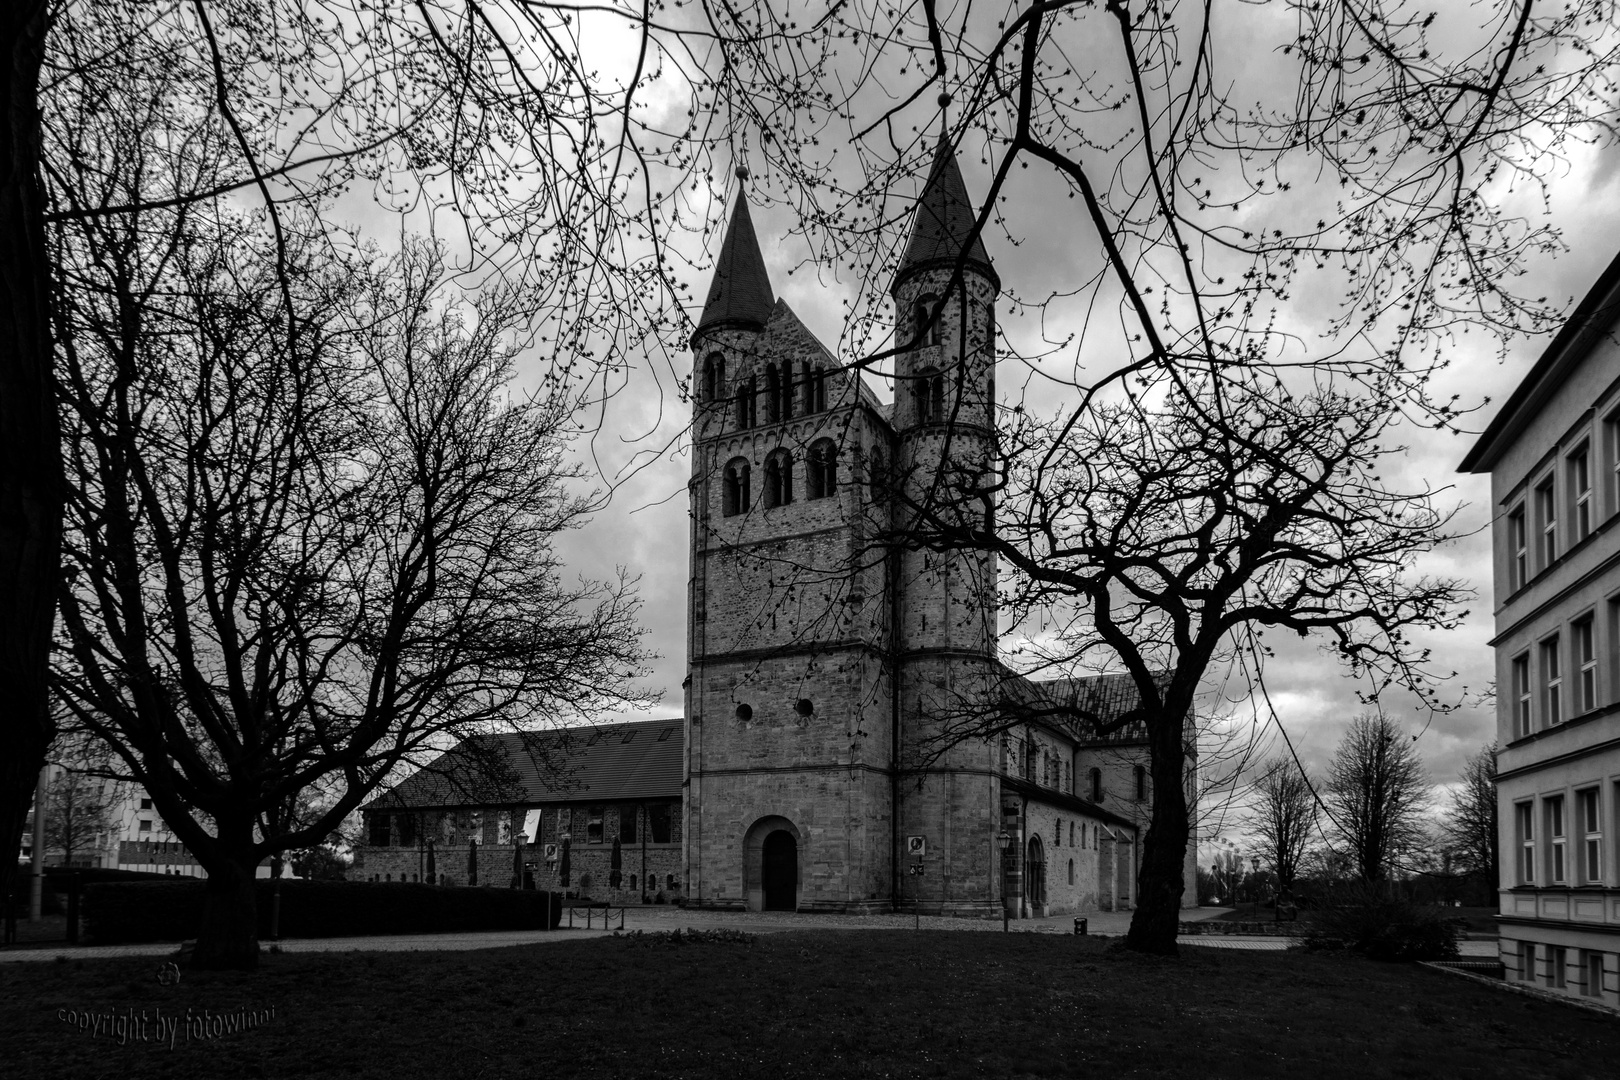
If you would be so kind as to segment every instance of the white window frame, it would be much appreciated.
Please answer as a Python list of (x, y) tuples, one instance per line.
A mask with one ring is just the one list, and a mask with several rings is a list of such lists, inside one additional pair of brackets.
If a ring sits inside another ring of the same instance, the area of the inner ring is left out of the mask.
[(1567, 881), (1568, 875), (1567, 852), (1567, 823), (1565, 817), (1563, 795), (1549, 797), (1544, 800), (1549, 844), (1549, 885), (1564, 885)]
[(1584, 995), (1590, 997), (1601, 997), (1603, 993), (1603, 979), (1606, 965), (1603, 952), (1596, 950), (1582, 950), (1582, 979)]
[(1557, 527), (1556, 484), (1554, 478), (1550, 475), (1533, 489), (1533, 499), (1536, 515), (1536, 525), (1538, 533), (1538, 572), (1547, 569), (1557, 558)]
[(1561, 657), (1561, 636), (1556, 634), (1540, 642), (1543, 685), (1543, 727), (1551, 727), (1562, 723), (1564, 719), (1562, 708), (1563, 704), (1562, 686), (1563, 680)]
[(1597, 708), (1597, 655), (1595, 645), (1595, 629), (1593, 616), (1589, 614), (1572, 624), (1572, 642), (1574, 653), (1573, 657), (1578, 671), (1578, 716)]
[(1552, 988), (1567, 988), (1567, 947), (1550, 944), (1548, 948), (1548, 970), (1547, 974), (1548, 986)]
[(1580, 542), (1590, 535), (1593, 523), (1590, 448), (1590, 444), (1583, 441), (1579, 447), (1566, 457), (1566, 468), (1569, 480), (1572, 505), (1572, 545)]
[(1529, 941), (1520, 941), (1520, 975), (1521, 981), (1535, 982), (1536, 947), (1534, 943)]
[(1602, 855), (1602, 813), (1600, 789), (1596, 786), (1576, 791), (1577, 818), (1583, 840), (1582, 857), (1582, 879), (1585, 884), (1601, 884), (1603, 880)]
[(1616, 409), (1609, 414), (1604, 423), (1607, 441), (1607, 451), (1610, 474), (1609, 486), (1610, 502), (1609, 510), (1611, 514), (1620, 512), (1620, 409)]
[(1532, 733), (1533, 709), (1532, 705), (1533, 694), (1530, 670), (1530, 653), (1526, 651), (1510, 661), (1511, 688), (1515, 697), (1514, 704), (1516, 737), (1526, 737)]
[(1520, 859), (1518, 869), (1519, 882), (1523, 884), (1534, 884), (1536, 880), (1536, 856), (1533, 802), (1526, 801), (1514, 804), (1517, 827), (1517, 838), (1520, 849)]
[(1509, 593), (1525, 587), (1529, 579), (1528, 524), (1526, 504), (1522, 502), (1508, 514), (1509, 549), (1511, 553)]

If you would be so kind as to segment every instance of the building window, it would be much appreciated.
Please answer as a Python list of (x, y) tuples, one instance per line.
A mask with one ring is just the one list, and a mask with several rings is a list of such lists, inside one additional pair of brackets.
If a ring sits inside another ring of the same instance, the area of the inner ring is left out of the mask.
[(941, 343), (941, 326), (944, 317), (941, 311), (939, 318), (932, 318), (934, 309), (938, 302), (937, 298), (931, 295), (924, 295), (915, 303), (913, 331), (914, 338), (919, 344), (937, 345)]
[(810, 447), (807, 463), (807, 475), (808, 497), (813, 500), (830, 497), (835, 494), (837, 485), (837, 453), (835, 444), (830, 439), (821, 439)]
[(151, 798), (140, 798), (139, 809), (144, 810), (151, 810), (153, 805)]
[(1547, 978), (1548, 986), (1554, 988), (1566, 988), (1566, 978), (1567, 950), (1562, 946), (1549, 946), (1547, 951), (1549, 955)]
[(1571, 543), (1578, 543), (1590, 535), (1592, 522), (1592, 493), (1588, 446), (1584, 444), (1567, 458), (1567, 469), (1573, 513), (1573, 532)]
[(1103, 798), (1102, 777), (1100, 769), (1095, 767), (1090, 770), (1090, 777), (1091, 799), (1094, 802), (1100, 802)]
[(736, 390), (736, 407), (737, 429), (742, 430), (751, 429), (757, 425), (756, 398), (756, 388), (754, 380), (750, 378), (741, 382)]
[(1599, 789), (1591, 788), (1576, 793), (1577, 809), (1583, 837), (1582, 878), (1584, 882), (1601, 884), (1603, 879), (1601, 853), (1602, 838)]
[(1601, 997), (1603, 992), (1604, 955), (1601, 951), (1585, 950), (1582, 954), (1583, 984), (1583, 995), (1590, 997)]
[(1525, 510), (1522, 505), (1509, 514), (1508, 520), (1509, 544), (1512, 560), (1510, 572), (1509, 591), (1515, 591), (1525, 586), (1529, 578), (1528, 545), (1528, 530)]
[(601, 806), (592, 806), (588, 811), (586, 835), (587, 843), (594, 844), (599, 844), (603, 842), (603, 822), (604, 812)]
[(637, 827), (638, 807), (632, 806), (622, 806), (619, 810), (619, 838), (621, 842), (627, 844), (634, 843), (637, 839)]
[(1554, 726), (1563, 721), (1562, 704), (1562, 675), (1559, 637), (1555, 635), (1541, 644), (1541, 656), (1544, 679), (1544, 726)]
[(1550, 883), (1555, 885), (1564, 884), (1566, 880), (1566, 834), (1563, 799), (1561, 795), (1546, 800), (1546, 808), (1550, 846)]
[(725, 467), (722, 488), (723, 516), (735, 516), (746, 511), (750, 504), (750, 465), (742, 459), (735, 459)]
[(388, 847), (390, 842), (390, 822), (388, 814), (378, 814), (371, 815), (369, 831), (369, 845), (375, 847)]
[(784, 449), (778, 449), (771, 452), (765, 462), (765, 504), (768, 509), (791, 504), (793, 500), (792, 480), (793, 466), (791, 453)]
[(1523, 940), (1520, 944), (1520, 978), (1524, 981), (1535, 981), (1535, 944)]
[(1142, 803), (1146, 798), (1146, 769), (1140, 765), (1134, 767), (1135, 793), (1135, 800)]
[(725, 392), (725, 360), (720, 354), (710, 354), (705, 361), (703, 380), (703, 401), (711, 403), (721, 400)]
[(1075, 824), (1072, 820), (1069, 824), (1069, 846), (1073, 847), (1075, 844)]
[(1073, 858), (1068, 861), (1068, 884), (1072, 887), (1075, 883), (1075, 864)]
[(1536, 864), (1533, 821), (1533, 805), (1528, 802), (1516, 804), (1515, 809), (1517, 825), (1517, 841), (1520, 848), (1519, 881), (1525, 884), (1533, 884), (1536, 879), (1535, 868)]
[(661, 844), (670, 842), (671, 824), (670, 809), (669, 804), (657, 804), (646, 807), (649, 842)]
[(782, 381), (775, 363), (766, 364), (765, 373), (766, 420), (769, 424), (782, 420), (780, 406), (782, 391)]
[(1063, 839), (1063, 823), (1060, 817), (1055, 822), (1054, 847), (1061, 847)]
[(1063, 790), (1072, 795), (1073, 793), (1073, 771), (1072, 762), (1065, 761), (1063, 765), (1064, 773), (1064, 777)]
[(918, 423), (932, 423), (941, 422), (944, 418), (944, 402), (943, 375), (935, 369), (925, 368), (914, 377), (913, 387)]
[(1546, 481), (1535, 489), (1535, 504), (1537, 516), (1537, 526), (1539, 533), (1537, 570), (1545, 570), (1557, 557), (1555, 487), (1550, 477)]
[(1532, 694), (1528, 652), (1513, 659), (1511, 664), (1512, 692), (1514, 696), (1514, 706), (1516, 730), (1519, 737), (1528, 736), (1531, 732), (1532, 710), (1531, 706)]
[(414, 814), (401, 814), (396, 817), (399, 846), (406, 847), (416, 846), (417, 840), (417, 822)]
[(1576, 716), (1597, 708), (1597, 661), (1595, 648), (1593, 618), (1589, 615), (1583, 619), (1573, 624), (1572, 629), (1578, 673), (1577, 699), (1575, 712)]
[(152, 831), (153, 823), (150, 819), (139, 819), (138, 829), (140, 833), (149, 833)]
[(1620, 410), (1607, 417), (1605, 424), (1607, 447), (1607, 459), (1609, 463), (1610, 513), (1620, 512)]

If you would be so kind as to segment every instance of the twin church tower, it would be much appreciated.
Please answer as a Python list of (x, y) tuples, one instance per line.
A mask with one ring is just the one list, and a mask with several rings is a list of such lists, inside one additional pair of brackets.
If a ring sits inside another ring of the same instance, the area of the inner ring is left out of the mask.
[[(1009, 674), (996, 660), (996, 564), (987, 554), (927, 550), (911, 520), (918, 506), (958, 506), (991, 529), (989, 504), (962, 498), (993, 468), (996, 272), (972, 228), (975, 215), (954, 155), (941, 143), (892, 284), (897, 341), (893, 404), (882, 404), (856, 372), (843, 367), (772, 290), (745, 199), (739, 195), (692, 344), (694, 358), (684, 844), (688, 904), (759, 909), (877, 911), (918, 902), (924, 911), (965, 914), (1043, 914), (1129, 903), (1138, 823), (1145, 819), (1144, 754), (1120, 742), (1089, 748), (1058, 731), (1022, 724), (1004, 735), (949, 743), (949, 728), (991, 720), (1008, 694), (1075, 693), (1079, 683), (1035, 684)], [(1135, 783), (1139, 814), (1106, 805), (1105, 772), (1124, 793)]]

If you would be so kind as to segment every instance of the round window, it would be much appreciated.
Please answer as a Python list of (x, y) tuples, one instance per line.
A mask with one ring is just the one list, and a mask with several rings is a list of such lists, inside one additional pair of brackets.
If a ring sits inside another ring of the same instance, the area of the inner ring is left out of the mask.
[(747, 721), (752, 718), (753, 711), (750, 705), (746, 703), (739, 703), (736, 708), (735, 715), (738, 720)]

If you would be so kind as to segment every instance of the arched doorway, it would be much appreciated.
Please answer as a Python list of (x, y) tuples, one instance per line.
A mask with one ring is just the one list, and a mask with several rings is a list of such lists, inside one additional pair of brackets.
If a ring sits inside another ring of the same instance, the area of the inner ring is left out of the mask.
[(1040, 917), (1043, 913), (1040, 909), (1046, 902), (1044, 852), (1040, 836), (1031, 836), (1027, 846), (1026, 871), (1026, 896), (1031, 909), (1030, 913), (1032, 917)]
[(764, 909), (794, 911), (797, 905), (798, 861), (797, 841), (791, 832), (781, 829), (769, 833), (764, 839), (762, 847), (762, 884)]

